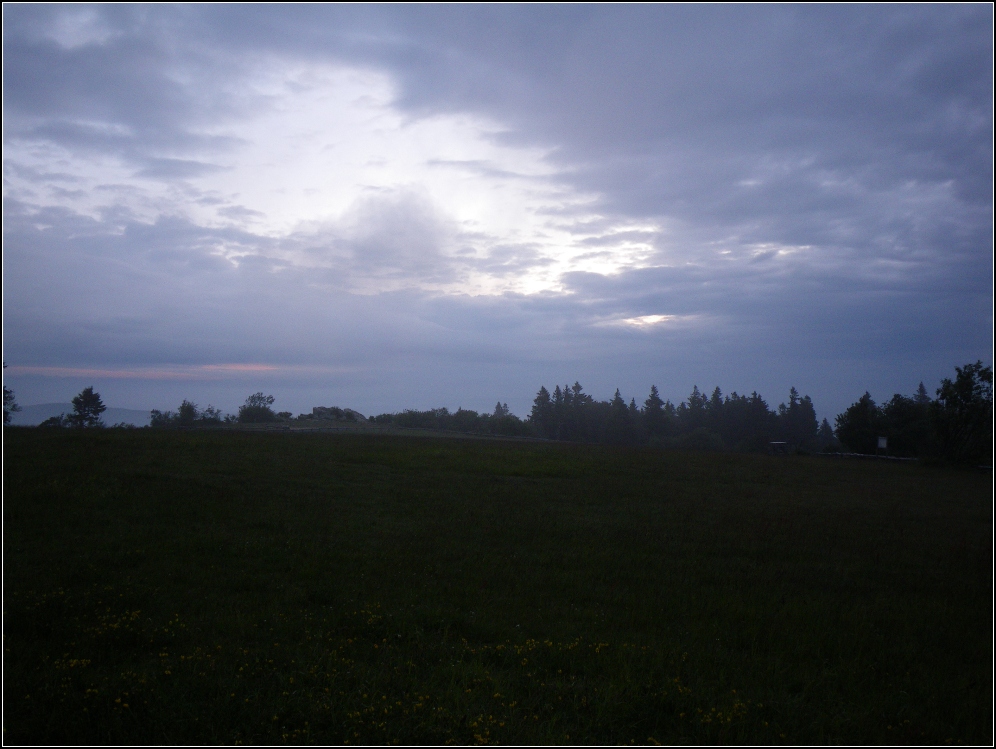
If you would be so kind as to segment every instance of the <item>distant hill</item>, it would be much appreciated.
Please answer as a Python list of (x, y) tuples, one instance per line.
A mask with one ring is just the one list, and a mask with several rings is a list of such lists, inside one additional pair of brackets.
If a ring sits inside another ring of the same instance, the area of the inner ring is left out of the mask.
[[(23, 406), (21, 411), (12, 413), (11, 425), (36, 426), (47, 419), (62, 414), (70, 414), (74, 411), (72, 403), (48, 403), (27, 406)], [(103, 422), (108, 426), (121, 422), (138, 426), (145, 426), (149, 425), (150, 412), (141, 410), (108, 407), (102, 415)]]

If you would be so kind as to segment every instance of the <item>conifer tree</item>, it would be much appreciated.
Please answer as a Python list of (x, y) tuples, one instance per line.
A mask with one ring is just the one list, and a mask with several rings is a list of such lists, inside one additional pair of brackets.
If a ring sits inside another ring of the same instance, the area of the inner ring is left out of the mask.
[(99, 393), (95, 393), (93, 387), (91, 386), (86, 388), (72, 400), (74, 412), (66, 418), (70, 425), (79, 428), (94, 428), (105, 426), (100, 416), (107, 408), (102, 402)]
[(547, 438), (555, 438), (554, 419), (554, 408), (551, 400), (550, 395), (545, 386), (541, 387), (534, 400), (532, 410), (530, 416), (530, 420), (540, 435)]
[(660, 397), (656, 385), (651, 385), (650, 394), (644, 403), (643, 416), (643, 422), (645, 430), (648, 436), (659, 438), (664, 436), (666, 415), (665, 410), (665, 404)]

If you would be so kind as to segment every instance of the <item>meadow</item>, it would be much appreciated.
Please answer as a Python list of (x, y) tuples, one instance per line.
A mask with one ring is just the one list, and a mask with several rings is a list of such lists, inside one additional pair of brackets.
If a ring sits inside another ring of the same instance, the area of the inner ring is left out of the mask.
[(688, 453), (570, 444), (364, 434), (5, 428), (4, 433), (4, 744), (402, 743), (513, 744), (799, 743), (988, 744), (992, 742), (993, 577), (992, 472), (821, 457)]

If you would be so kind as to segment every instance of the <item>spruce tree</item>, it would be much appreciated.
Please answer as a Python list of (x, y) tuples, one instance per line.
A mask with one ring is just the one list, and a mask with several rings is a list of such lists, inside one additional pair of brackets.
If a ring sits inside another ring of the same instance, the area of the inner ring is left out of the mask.
[(644, 426), (648, 436), (653, 437), (663, 437), (665, 419), (664, 404), (655, 385), (652, 385), (649, 395), (644, 404), (643, 415)]
[(544, 437), (549, 438), (555, 437), (554, 431), (553, 406), (550, 395), (545, 386), (541, 387), (535, 398), (530, 416), (530, 420), (539, 434)]
[(74, 411), (67, 419), (70, 425), (79, 428), (95, 428), (105, 426), (100, 416), (107, 408), (102, 402), (99, 393), (95, 393), (93, 387), (91, 386), (86, 388), (72, 400)]

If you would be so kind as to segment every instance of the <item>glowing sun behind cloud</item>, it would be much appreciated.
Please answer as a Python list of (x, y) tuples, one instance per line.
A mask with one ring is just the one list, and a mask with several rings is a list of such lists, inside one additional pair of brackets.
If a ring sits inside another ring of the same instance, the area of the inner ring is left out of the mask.
[[(388, 75), (368, 70), (267, 59), (250, 66), (247, 77), (232, 95), (231, 115), (193, 132), (205, 145), (202, 151), (161, 152), (151, 155), (152, 167), (137, 169), (119, 157), (63, 152), (20, 140), (12, 143), (7, 156), (12, 194), (18, 194), (17, 164), (32, 168), (57, 161), (64, 178), (75, 184), (75, 192), (54, 182), (31, 189), (30, 203), (68, 206), (85, 215), (104, 216), (112, 206), (150, 224), (164, 216), (180, 216), (202, 227), (235, 229), (244, 239), (205, 249), (237, 264), (248, 256), (263, 255), (290, 266), (333, 270), (350, 290), (370, 293), (403, 287), (470, 294), (561, 290), (561, 274), (579, 270), (608, 274), (643, 264), (655, 251), (660, 228), (649, 223), (607, 219), (594, 210), (598, 195), (577, 193), (560, 178), (545, 149), (503, 144), (501, 124), (468, 114), (441, 114), (420, 118), (409, 118), (393, 106), (395, 87)], [(90, 129), (111, 128), (109, 123), (91, 122)], [(389, 234), (392, 221), (406, 230)], [(392, 218), (405, 211), (404, 222)]]
[[(383, 201), (390, 212), (392, 203), (414, 196), (436, 225), (431, 248), (435, 263), (451, 266), (446, 280), (418, 285), (470, 293), (533, 292), (559, 288), (559, 276), (569, 270), (595, 270), (606, 273), (637, 264), (654, 250), (648, 239), (657, 227), (640, 227), (644, 235), (634, 240), (632, 227), (608, 224), (588, 208), (598, 196), (575, 193), (561, 181), (543, 149), (501, 144), (502, 125), (465, 114), (443, 114), (417, 119), (407, 118), (391, 106), (396, 92), (388, 76), (370, 71), (319, 66), (302, 66), (276, 70), (269, 64), (252, 86), (256, 97), (267, 105), (257, 116), (209, 134), (235, 138), (246, 144), (232, 152), (230, 163), (193, 181), (204, 194), (223, 202), (198, 208), (198, 219), (206, 223), (236, 222), (275, 239), (309, 235), (311, 247), (324, 241), (329, 251), (301, 253), (285, 242), (283, 259), (295, 265), (338, 265), (342, 252), (335, 249), (365, 230), (349, 220), (359, 207)], [(606, 239), (596, 257), (584, 242), (594, 237)], [(352, 263), (353, 273), (364, 263)]]

